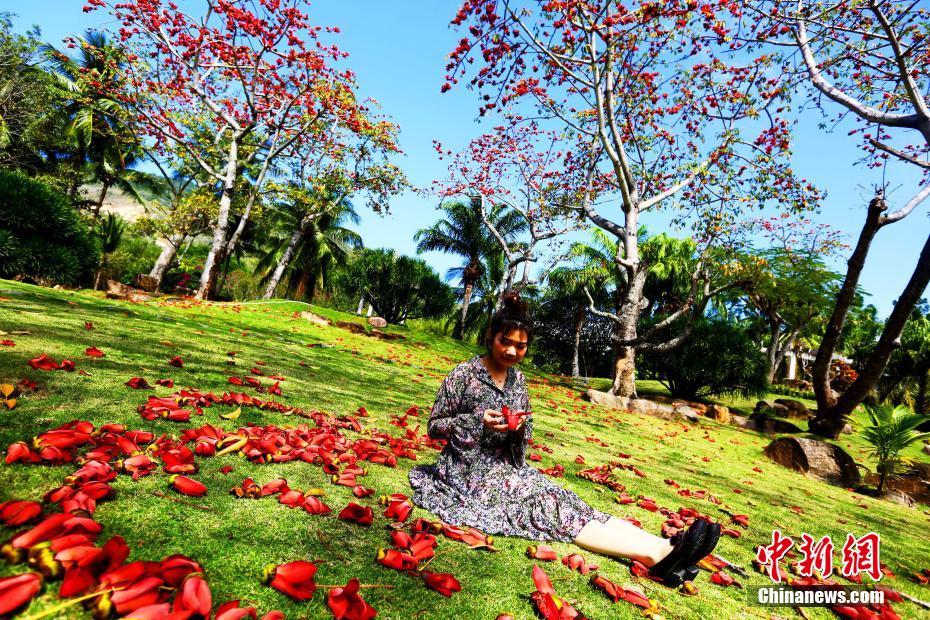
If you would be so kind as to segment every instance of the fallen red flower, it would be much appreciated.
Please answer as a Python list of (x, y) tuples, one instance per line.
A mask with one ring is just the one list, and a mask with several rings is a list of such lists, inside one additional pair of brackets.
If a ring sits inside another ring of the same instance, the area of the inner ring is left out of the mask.
[(174, 387), (174, 383), (172, 379), (158, 379), (155, 384), (165, 387), (169, 388), (173, 388)]
[(710, 579), (713, 583), (726, 587), (731, 586), (735, 586), (739, 588), (742, 588), (741, 584), (733, 579), (730, 575), (722, 571), (717, 571), (711, 574)]
[(0, 504), (0, 520), (6, 527), (17, 527), (31, 521), (41, 515), (42, 509), (40, 504), (34, 501), (14, 500)]
[(0, 578), (0, 616), (4, 616), (23, 606), (32, 600), (42, 588), (43, 582), (41, 575), (33, 572), (8, 577)]
[(377, 615), (376, 610), (359, 596), (359, 579), (353, 578), (343, 587), (332, 588), (327, 597), (327, 605), (333, 614), (336, 620), (369, 620)]
[(379, 563), (389, 568), (400, 570), (411, 570), (415, 569), (418, 563), (416, 559), (408, 553), (401, 552), (393, 549), (384, 549), (382, 548), (378, 550), (376, 558)]
[(358, 498), (360, 498), (372, 495), (375, 493), (375, 489), (365, 487), (360, 485), (356, 485), (353, 489), (353, 495)]
[(318, 568), (312, 563), (307, 561), (299, 560), (275, 566), (267, 567), (265, 573), (265, 582), (273, 588), (297, 600), (309, 600), (314, 594), (316, 586), (313, 578)]
[(94, 346), (86, 348), (84, 353), (86, 356), (98, 358), (105, 357), (105, 353), (100, 350)]
[(41, 461), (39, 454), (35, 452), (24, 442), (17, 442), (8, 446), (5, 462), (7, 465), (18, 462), (29, 463), (36, 463)]
[(590, 572), (598, 569), (598, 565), (589, 564), (585, 561), (584, 557), (576, 553), (572, 553), (562, 558), (562, 563), (571, 569), (579, 572), (583, 575), (586, 575)]
[(331, 512), (331, 508), (329, 507), (323, 502), (316, 497), (312, 496), (306, 496), (303, 501), (303, 507), (309, 514), (314, 515), (327, 514)]
[(546, 545), (532, 545), (527, 547), (526, 552), (527, 557), (534, 559), (545, 561), (554, 561), (558, 559), (556, 552), (550, 547)]
[(217, 609), (214, 616), (215, 620), (240, 620), (244, 618), (249, 618), (254, 620), (257, 616), (255, 607), (247, 607), (245, 608), (239, 607), (240, 600), (233, 600), (220, 605)]
[(430, 588), (438, 592), (444, 596), (449, 597), (455, 592), (461, 591), (461, 586), (457, 579), (450, 573), (435, 573), (424, 571), (422, 574), (425, 584)]
[(369, 507), (359, 505), (351, 501), (339, 514), (338, 518), (342, 520), (351, 521), (365, 526), (370, 525), (373, 521), (373, 510)]
[(647, 609), (653, 605), (646, 596), (636, 591), (619, 585), (600, 575), (594, 575), (591, 580), (591, 584), (595, 587), (603, 591), (615, 603), (624, 600), (642, 608)]
[(161, 588), (164, 584), (162, 579), (155, 577), (144, 577), (129, 585), (124, 589), (114, 591), (110, 595), (110, 601), (118, 614), (126, 614), (135, 610), (161, 602), (163, 594)]
[(124, 384), (133, 389), (151, 389), (151, 387), (145, 379), (140, 377), (132, 377)]
[(206, 495), (207, 491), (207, 487), (202, 483), (183, 475), (174, 475), (169, 479), (173, 489), (185, 495), (195, 497), (200, 497)]
[(43, 354), (38, 357), (31, 359), (28, 363), (33, 369), (47, 371), (51, 371), (59, 369), (59, 364), (52, 358), (45, 354)]
[(179, 356), (175, 356), (167, 363), (173, 367), (182, 368), (184, 364), (183, 359)]
[(185, 618), (196, 617), (209, 618), (212, 605), (212, 594), (206, 580), (200, 575), (191, 573), (183, 582), (175, 598), (173, 606), (173, 612)]

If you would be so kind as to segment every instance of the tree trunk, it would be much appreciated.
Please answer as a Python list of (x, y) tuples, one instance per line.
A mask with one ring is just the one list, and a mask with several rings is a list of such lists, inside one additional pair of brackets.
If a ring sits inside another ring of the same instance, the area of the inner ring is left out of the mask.
[(292, 234), (288, 244), (278, 263), (264, 292), (263, 299), (271, 299), (280, 281), (294, 254), (296, 247), (304, 233), (303, 220), (300, 225)]
[(580, 376), (579, 356), (581, 335), (585, 321), (587, 309), (582, 303), (576, 311), (574, 330), (573, 355), (572, 362), (572, 377), (576, 378)]
[[(631, 282), (624, 296), (621, 306), (619, 315), (621, 320), (615, 331), (614, 337), (620, 341), (632, 340), (636, 338), (638, 322), (643, 308), (643, 289), (647, 274), (647, 268), (641, 264), (635, 271)], [(614, 374), (612, 386), (608, 392), (613, 395), (630, 398), (636, 398), (635, 369), (635, 358), (636, 350), (634, 346), (615, 344)]]
[(767, 362), (768, 364), (767, 379), (768, 384), (773, 384), (775, 375), (777, 369), (776, 364), (778, 349), (778, 344), (782, 322), (777, 319), (770, 321), (770, 328), (769, 341), (767, 353)]
[(93, 217), (95, 221), (98, 218), (107, 194), (110, 185), (108, 183), (104, 182), (100, 193), (98, 199), (95, 204), (94, 208)]
[(774, 382), (775, 378), (778, 374), (778, 371), (781, 367), (788, 353), (793, 349), (798, 335), (799, 331), (796, 327), (789, 335), (783, 346), (779, 347), (777, 351), (772, 370), (772, 379), (770, 383)]
[(877, 196), (869, 202), (866, 220), (858, 239), (857, 244), (848, 262), (847, 273), (837, 298), (834, 309), (817, 352), (812, 371), (813, 387), (817, 401), (818, 411), (825, 412), (832, 408), (836, 402), (830, 385), (830, 365), (841, 336), (847, 315), (853, 301), (860, 276), (863, 269), (870, 245), (881, 225), (881, 217), (887, 207), (881, 196)]
[(464, 338), (464, 330), (467, 313), (473, 291), (474, 283), (470, 279), (464, 283), (463, 301), (460, 315), (460, 319), (457, 328), (453, 334), (454, 338), (461, 340)]
[(363, 293), (360, 297), (359, 303), (356, 311), (356, 315), (361, 315), (364, 308), (365, 302), (365, 297)]
[(156, 291), (160, 289), (162, 280), (165, 274), (171, 266), (177, 254), (178, 248), (183, 241), (183, 236), (177, 235), (160, 242), (162, 248), (161, 253), (155, 263), (149, 275), (157, 281)]
[(225, 257), (225, 250), (230, 211), (237, 173), (238, 165), (238, 136), (234, 136), (230, 143), (227, 164), (217, 219), (214, 231), (211, 247), (206, 259), (200, 281), (200, 285), (194, 298), (201, 300), (209, 300), (215, 296), (220, 265)]
[(867, 396), (877, 383), (887, 364), (893, 351), (900, 346), (900, 337), (911, 312), (930, 282), (930, 237), (928, 237), (911, 278), (896, 303), (888, 319), (877, 343), (866, 360), (862, 371), (853, 383), (836, 401), (832, 406), (822, 409), (818, 405), (818, 416), (809, 422), (811, 432), (836, 439), (845, 424), (845, 419)]

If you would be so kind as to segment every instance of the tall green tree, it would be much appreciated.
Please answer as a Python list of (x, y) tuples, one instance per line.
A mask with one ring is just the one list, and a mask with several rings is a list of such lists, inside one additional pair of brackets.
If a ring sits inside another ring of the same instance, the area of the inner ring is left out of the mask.
[[(364, 245), (359, 234), (345, 227), (348, 223), (358, 225), (361, 219), (348, 198), (316, 193), (300, 195), (291, 192), (291, 200), (276, 203), (272, 217), (275, 231), (269, 237), (265, 245), (266, 251), (257, 264), (255, 270), (265, 288), (265, 299), (270, 298), (282, 279), (287, 282), (285, 297), (311, 301), (318, 290), (331, 288), (335, 267), (346, 262), (350, 250), (360, 248)], [(308, 208), (301, 200), (319, 201), (330, 205), (312, 219), (307, 217)], [(277, 275), (282, 264), (285, 268)]]
[[(414, 236), (417, 246), (417, 252), (434, 251), (457, 255), (463, 258), (463, 266), (450, 270), (446, 275), (460, 278), (462, 289), (462, 302), (459, 318), (453, 330), (453, 338), (463, 339), (464, 328), (475, 285), (487, 270), (489, 262), (501, 252), (498, 242), (491, 234), (482, 217), (479, 204), (474, 201), (466, 202), (446, 202), (442, 207), (445, 216), (430, 227), (418, 230)], [(507, 241), (526, 230), (526, 222), (519, 214), (501, 205), (492, 205), (487, 211), (488, 220)]]
[(116, 187), (139, 203), (143, 203), (142, 190), (161, 194), (165, 188), (156, 177), (134, 168), (144, 157), (144, 153), (124, 107), (112, 94), (119, 79), (119, 73), (124, 63), (124, 52), (110, 42), (104, 33), (88, 29), (82, 37), (73, 41), (77, 49), (77, 57), (72, 57), (50, 46), (45, 46), (44, 50), (63, 103), (47, 120), (49, 124), (63, 128), (62, 140), (71, 154), (71, 163), (76, 171), (69, 193), (72, 200), (76, 200), (80, 182), (98, 182), (102, 188), (96, 198), (84, 201), (92, 210), (94, 217), (98, 216), (110, 188)]

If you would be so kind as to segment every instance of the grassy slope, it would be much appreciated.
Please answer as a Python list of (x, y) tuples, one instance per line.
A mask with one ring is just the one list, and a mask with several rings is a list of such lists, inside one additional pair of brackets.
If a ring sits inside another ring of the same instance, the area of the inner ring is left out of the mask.
[[(113, 421), (158, 432), (177, 433), (187, 425), (142, 420), (134, 410), (151, 392), (134, 391), (122, 385), (130, 376), (172, 377), (178, 385), (221, 392), (228, 388), (226, 376), (245, 373), (257, 359), (266, 362), (265, 371), (282, 373), (285, 403), (337, 414), (350, 413), (363, 404), (371, 414), (366, 424), (396, 432), (387, 420), (413, 404), (428, 408), (444, 373), (476, 351), (456, 342), (411, 329), (405, 342), (388, 343), (294, 318), (299, 304), (220, 306), (133, 304), (105, 300), (95, 293), (55, 291), (0, 280), (0, 331), (29, 330), (12, 348), (0, 347), (0, 381), (38, 380), (43, 390), (21, 400), (16, 410), (0, 413), (0, 448), (77, 417), (99, 424)], [(526, 540), (499, 538), (499, 554), (489, 555), (443, 539), (430, 570), (455, 573), (464, 590), (447, 600), (404, 574), (382, 568), (373, 561), (376, 549), (389, 543), (379, 509), (371, 529), (282, 507), (272, 500), (236, 500), (225, 491), (249, 475), (261, 483), (282, 475), (295, 488), (324, 487), (327, 503), (337, 511), (353, 498), (349, 489), (330, 485), (320, 469), (300, 463), (259, 466), (232, 455), (198, 461), (210, 494), (201, 501), (213, 511), (202, 511), (152, 496), (168, 484), (163, 473), (134, 482), (122, 475), (113, 483), (119, 496), (100, 505), (96, 515), (106, 535), (122, 534), (133, 549), (130, 559), (158, 559), (170, 553), (184, 553), (203, 563), (217, 603), (237, 597), (263, 611), (278, 607), (292, 617), (327, 617), (323, 594), (299, 605), (259, 583), (264, 565), (305, 558), (319, 560), (318, 583), (338, 584), (356, 576), (364, 583), (393, 584), (393, 589), (367, 589), (362, 593), (383, 618), (492, 618), (506, 609), (519, 618), (533, 617), (529, 601), (531, 561), (523, 556)], [(761, 453), (769, 438), (705, 420), (697, 428), (604, 410), (579, 400), (577, 392), (554, 378), (530, 374), (538, 440), (553, 449), (539, 465), (564, 464), (567, 477), (557, 480), (603, 511), (638, 518), (649, 531), (659, 532), (662, 516), (613, 502), (613, 493), (576, 477), (575, 455), (584, 455), (589, 466), (613, 460), (619, 450), (633, 455), (630, 461), (648, 474), (644, 479), (625, 471), (618, 473), (631, 495), (644, 494), (673, 510), (688, 505), (724, 522), (728, 517), (710, 502), (682, 498), (662, 480), (672, 477), (685, 488), (709, 490), (734, 512), (750, 514), (750, 527), (739, 540), (725, 537), (718, 549), (725, 558), (748, 567), (757, 545), (767, 543), (775, 526), (797, 539), (802, 531), (833, 537), (841, 545), (847, 532), (882, 534), (882, 559), (899, 576), (889, 584), (926, 600), (930, 595), (905, 576), (930, 564), (927, 536), (930, 511), (906, 509), (821, 484), (768, 462)], [(699, 596), (689, 598), (652, 583), (640, 585), (661, 603), (666, 618), (792, 615), (791, 610), (754, 607), (742, 591), (710, 585), (705, 574), (698, 579)], [(593, 618), (636, 618), (639, 610), (624, 603), (614, 605), (589, 587), (586, 579), (560, 565), (547, 565), (558, 592)], [(71, 467), (0, 466), (0, 498), (38, 499), (75, 468)], [(382, 493), (408, 492), (407, 471), (414, 463), (401, 459), (396, 469), (373, 465), (362, 483)], [(195, 424), (209, 422), (230, 430), (247, 422), (286, 425), (294, 419), (246, 408), (236, 423), (218, 418), (223, 407), (212, 407)], [(32, 371), (25, 362), (42, 353), (72, 359), (89, 374)], [(594, 556), (606, 577), (627, 585), (633, 581), (626, 565)], [(29, 609), (36, 612), (58, 601), (54, 594), (45, 594)], [(107, 353), (103, 360), (84, 357), (83, 349), (93, 344)], [(902, 618), (919, 615), (917, 606), (897, 605)], [(183, 370), (166, 365), (173, 354), (185, 358)], [(236, 369), (226, 365), (228, 350), (238, 351)], [(0, 576), (21, 572), (22, 568), (0, 565)], [(607, 442), (606, 448), (584, 440), (593, 434)], [(420, 453), (421, 461), (432, 461), (436, 456), (429, 450)], [(766, 579), (754, 574), (745, 583), (764, 584)], [(560, 555), (579, 549), (557, 543)], [(833, 617), (829, 612), (813, 609), (811, 617)], [(217, 471), (226, 464), (235, 468), (227, 477)], [(330, 343), (333, 348), (307, 348), (311, 343)], [(337, 319), (338, 313), (317, 308), (318, 313)], [(64, 616), (84, 617), (73, 607)], [(800, 516), (789, 510), (794, 504), (804, 509)], [(85, 331), (84, 322), (93, 321), (95, 330)], [(413, 517), (431, 515), (417, 508)], [(359, 502), (375, 506), (374, 497)]]

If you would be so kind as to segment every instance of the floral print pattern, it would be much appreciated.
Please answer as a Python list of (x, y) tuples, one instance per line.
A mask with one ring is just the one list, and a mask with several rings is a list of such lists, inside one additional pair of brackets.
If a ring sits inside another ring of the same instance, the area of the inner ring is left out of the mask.
[(487, 533), (521, 537), (537, 540), (571, 542), (590, 520), (607, 521), (611, 516), (589, 506), (574, 493), (559, 486), (525, 461), (526, 448), (532, 438), (533, 422), (531, 414), (519, 430), (512, 432), (498, 432), (485, 428), (482, 418), (486, 409), (501, 410), (504, 405), (518, 411), (531, 411), (524, 375), (518, 370), (510, 368), (503, 389), (496, 385), (478, 355), (457, 366), (444, 380), (439, 390), (428, 424), (429, 437), (447, 441), (435, 465), (416, 466), (409, 474), (415, 504), (433, 512), (448, 523), (475, 527)]

